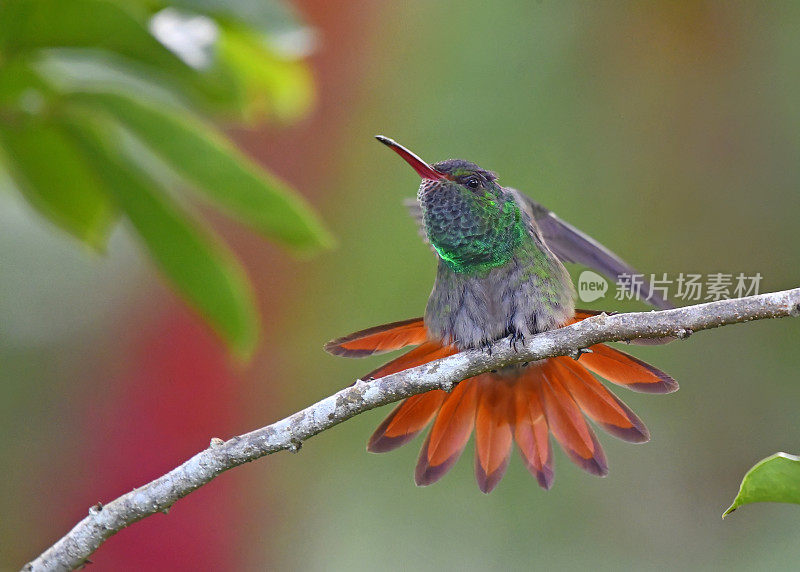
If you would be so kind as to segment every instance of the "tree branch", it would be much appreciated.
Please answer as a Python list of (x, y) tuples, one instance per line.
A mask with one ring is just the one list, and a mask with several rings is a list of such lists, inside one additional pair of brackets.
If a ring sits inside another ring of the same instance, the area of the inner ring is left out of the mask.
[(696, 305), (672, 310), (596, 316), (567, 327), (538, 334), (513, 349), (507, 340), (500, 340), (491, 347), (491, 353), (474, 350), (461, 353), (372, 381), (360, 381), (276, 423), (226, 441), (214, 437), (209, 447), (163, 476), (108, 503), (91, 507), (88, 515), (60, 540), (23, 568), (31, 571), (68, 570), (81, 566), (104, 541), (128, 525), (158, 512), (166, 512), (177, 501), (229, 469), (281, 450), (298, 451), (303, 441), (356, 415), (377, 407), (434, 389), (451, 390), (459, 381), (490, 370), (517, 363), (573, 354), (581, 349), (598, 343), (660, 337), (687, 338), (692, 332), (747, 321), (800, 315), (800, 287), (792, 290)]

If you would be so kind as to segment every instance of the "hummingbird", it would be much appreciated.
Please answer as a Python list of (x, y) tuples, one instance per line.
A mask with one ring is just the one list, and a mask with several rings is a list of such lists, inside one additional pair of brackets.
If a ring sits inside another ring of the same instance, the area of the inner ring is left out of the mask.
[[(417, 199), (410, 209), (438, 258), (437, 274), (424, 316), (365, 329), (326, 343), (325, 350), (334, 355), (357, 358), (417, 346), (361, 378), (367, 381), (470, 349), (488, 349), (493, 342), (507, 338), (512, 345), (536, 334), (578, 322), (600, 312), (574, 309), (575, 291), (564, 262), (581, 263), (613, 278), (636, 271), (613, 252), (515, 189), (501, 186), (495, 173), (466, 160), (452, 159), (430, 164), (391, 139), (378, 135), (377, 139), (401, 156), (421, 178)], [(432, 423), (415, 469), (415, 484), (425, 486), (440, 480), (457, 461), (475, 430), (475, 474), (479, 489), (487, 494), (497, 486), (507, 469), (514, 441), (526, 466), (542, 488), (549, 489), (555, 480), (550, 434), (574, 463), (592, 475), (607, 476), (609, 464), (589, 420), (610, 434), (631, 443), (648, 442), (649, 433), (643, 422), (594, 375), (631, 390), (652, 393), (669, 393), (678, 390), (678, 383), (664, 372), (606, 344), (596, 344), (575, 358), (566, 356), (510, 366), (463, 380), (450, 392), (435, 390), (408, 398), (396, 406), (368, 440), (367, 451), (385, 453), (406, 444)], [(646, 300), (658, 308), (671, 308), (669, 301), (651, 290)], [(631, 340), (640, 343), (664, 343), (670, 339)]]

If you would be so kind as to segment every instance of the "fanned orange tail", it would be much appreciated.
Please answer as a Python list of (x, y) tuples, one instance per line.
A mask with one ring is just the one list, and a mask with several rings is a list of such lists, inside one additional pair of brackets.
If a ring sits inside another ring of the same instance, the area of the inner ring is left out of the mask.
[[(587, 418), (612, 435), (629, 442), (640, 443), (649, 441), (649, 433), (640, 419), (591, 373), (597, 374), (610, 382), (633, 390), (654, 393), (668, 393), (678, 389), (678, 384), (667, 374), (623, 352), (599, 343), (577, 361), (567, 357), (552, 358), (523, 367), (515, 367), (463, 380), (450, 394), (437, 390), (412, 397), (400, 403), (380, 425), (370, 439), (367, 447), (370, 452), (387, 452), (406, 444), (433, 421), (432, 427), (422, 447), (415, 473), (417, 485), (429, 485), (441, 479), (460, 457), (474, 428), (475, 434), (475, 472), (480, 490), (488, 494), (498, 484), (507, 469), (512, 443), (516, 442), (526, 466), (542, 488), (550, 489), (554, 477), (552, 452), (549, 435), (553, 436), (574, 463), (591, 474), (605, 476), (608, 471), (605, 455)], [(367, 329), (331, 342), (324, 349), (337, 355), (360, 357), (413, 345), (417, 347), (365, 376), (375, 378), (423, 364), (456, 353), (457, 349), (428, 339), (422, 318)], [(594, 312), (577, 310), (574, 322), (592, 316)]]
[(419, 345), (427, 340), (427, 330), (424, 325), (423, 318), (415, 318), (391, 323), (359, 331), (327, 343), (323, 349), (335, 355), (346, 357), (364, 357), (399, 349), (411, 345)]

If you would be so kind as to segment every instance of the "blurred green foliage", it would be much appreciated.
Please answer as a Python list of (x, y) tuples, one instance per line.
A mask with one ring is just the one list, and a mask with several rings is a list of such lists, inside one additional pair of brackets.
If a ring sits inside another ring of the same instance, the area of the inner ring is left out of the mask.
[(723, 518), (743, 505), (758, 502), (778, 502), (800, 504), (800, 457), (783, 453), (775, 453), (756, 464), (746, 473), (742, 481), (739, 492), (731, 505), (723, 514)]
[(88, 0), (13, 0), (0, 5), (0, 165), (8, 171), (16, 187), (39, 213), (95, 250), (103, 251), (112, 226), (121, 218), (127, 219), (161, 270), (183, 296), (200, 311), (236, 354), (245, 358), (253, 351), (259, 327), (252, 292), (244, 271), (215, 234), (192, 217), (174, 194), (174, 187), (195, 189), (200, 197), (269, 238), (297, 250), (315, 250), (331, 243), (328, 233), (302, 198), (240, 153), (209, 122), (213, 119), (230, 119), (252, 123), (265, 118), (288, 122), (304, 114), (314, 97), (310, 73), (300, 58), (308, 46), (304, 30), (282, 3), (268, 2), (185, 0), (179, 2)]

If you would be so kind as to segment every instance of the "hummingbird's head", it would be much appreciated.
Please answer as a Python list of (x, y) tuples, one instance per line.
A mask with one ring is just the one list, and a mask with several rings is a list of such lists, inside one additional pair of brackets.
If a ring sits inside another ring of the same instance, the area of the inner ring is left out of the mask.
[(484, 272), (509, 260), (527, 232), (523, 216), (512, 194), (499, 185), (495, 174), (468, 161), (457, 159), (447, 160), (430, 165), (407, 149), (388, 138), (377, 136), (378, 140), (390, 147), (408, 162), (422, 178), (418, 193), (425, 227), (428, 238), (444, 263), (457, 272)]

